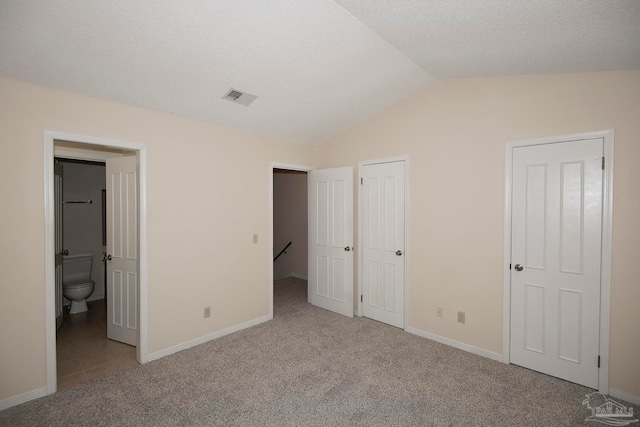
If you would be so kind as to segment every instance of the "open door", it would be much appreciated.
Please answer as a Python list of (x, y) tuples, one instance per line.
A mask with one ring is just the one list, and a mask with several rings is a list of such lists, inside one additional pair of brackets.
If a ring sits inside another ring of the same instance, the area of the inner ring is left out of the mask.
[(107, 253), (106, 257), (107, 281), (106, 285), (107, 301), (107, 338), (136, 346), (138, 338), (138, 307), (139, 285), (138, 262), (138, 203), (137, 156), (122, 157), (110, 158), (106, 160), (106, 186), (107, 222)]
[(353, 296), (353, 265), (354, 261), (353, 232), (353, 167), (311, 171), (308, 175), (308, 245), (309, 268), (308, 283), (308, 296), (310, 304), (353, 318), (354, 305)]

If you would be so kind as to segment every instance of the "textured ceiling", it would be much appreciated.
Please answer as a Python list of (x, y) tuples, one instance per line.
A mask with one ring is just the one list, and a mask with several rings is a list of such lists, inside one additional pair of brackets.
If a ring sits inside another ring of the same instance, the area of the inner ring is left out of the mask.
[[(640, 0), (465, 0), (455, 1), (433, 0), (194, 0), (179, 2), (172, 0), (0, 0), (0, 76), (259, 132), (266, 135), (309, 144), (321, 143), (439, 78), (633, 69), (640, 69)], [(221, 99), (230, 87), (259, 96), (248, 108)]]
[(439, 79), (469, 77), (601, 71), (609, 70), (640, 69), (640, 0), (465, 0), (461, 1), (439, 0), (335, 0), (342, 6), (432, 75)]

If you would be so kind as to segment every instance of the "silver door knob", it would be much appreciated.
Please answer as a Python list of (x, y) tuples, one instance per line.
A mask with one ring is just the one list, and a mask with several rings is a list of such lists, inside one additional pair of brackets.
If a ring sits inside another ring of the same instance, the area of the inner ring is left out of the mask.
[(106, 255), (104, 259), (107, 260), (111, 261), (112, 259), (112, 255), (108, 254), (110, 255)]
[(347, 246), (343, 249), (348, 252), (351, 251), (352, 248), (349, 246)]
[(516, 264), (515, 266), (515, 270), (517, 271), (521, 271), (523, 270), (523, 266), (520, 264)]
[(65, 256), (69, 255), (69, 250), (63, 249), (65, 250), (61, 250), (60, 253), (61, 255)]
[(394, 253), (398, 256), (400, 256), (404, 253), (400, 250), (398, 250)]

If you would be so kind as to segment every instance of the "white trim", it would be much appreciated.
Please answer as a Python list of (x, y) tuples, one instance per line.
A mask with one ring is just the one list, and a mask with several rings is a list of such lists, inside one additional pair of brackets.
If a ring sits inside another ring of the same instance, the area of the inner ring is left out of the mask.
[(45, 322), (46, 368), (46, 394), (54, 393), (57, 387), (56, 344), (56, 329), (55, 266), (55, 222), (54, 167), (54, 137), (45, 131), (44, 136), (44, 203), (45, 235), (44, 244), (45, 276)]
[(289, 170), (298, 171), (308, 172), (316, 169), (316, 167), (310, 166), (293, 164), (274, 162), (270, 162), (272, 173), (273, 175), (273, 169)]
[(444, 344), (470, 353), (497, 361), (502, 361), (502, 355), (477, 347), (464, 343), (444, 337), (411, 327), (406, 327), (406, 332)]
[(122, 157), (124, 154), (114, 153), (109, 153), (97, 151), (87, 150), (77, 150), (61, 149), (54, 147), (54, 157), (59, 158), (93, 161), (105, 162), (107, 159), (117, 157)]
[[(268, 315), (269, 319), (273, 319), (273, 293), (274, 271), (273, 267), (274, 249), (273, 251), (274, 240), (273, 213), (274, 207), (273, 203), (274, 191), (274, 182), (273, 178), (274, 170), (278, 169), (309, 172), (316, 169), (315, 167), (302, 165), (284, 163), (274, 162), (270, 162), (270, 173), (268, 183), (268, 200), (269, 242), (270, 251), (268, 275), (269, 283), (267, 284), (269, 297)], [(303, 279), (307, 280), (306, 277)]]
[(55, 298), (55, 265), (54, 261), (55, 245), (54, 186), (53, 161), (55, 140), (74, 142), (127, 150), (136, 151), (138, 164), (140, 205), (139, 210), (139, 269), (140, 285), (139, 329), (138, 344), (136, 348), (136, 357), (139, 363), (144, 363), (148, 361), (147, 353), (148, 349), (147, 296), (148, 291), (147, 274), (147, 185), (146, 146), (141, 144), (52, 131), (44, 131), (43, 137), (44, 149), (44, 198), (45, 236), (44, 243), (45, 277), (45, 302), (46, 328), (45, 332), (46, 348), (46, 394), (54, 393), (57, 387)]
[(609, 369), (610, 343), (611, 279), (613, 208), (614, 145), (614, 130), (602, 131), (604, 142), (603, 158), (605, 156), (605, 169), (603, 175), (603, 203), (601, 265), (601, 288), (600, 311), (600, 348), (601, 366), (599, 374), (599, 391), (605, 394), (609, 393)]
[(614, 129), (607, 130), (508, 142), (505, 147), (505, 195), (504, 240), (503, 291), (503, 354), (501, 359), (505, 363), (510, 363), (510, 274), (509, 265), (511, 261), (511, 229), (512, 157), (513, 148), (519, 147), (603, 138), (603, 155), (605, 159), (605, 168), (603, 176), (603, 200), (601, 270), (600, 331), (599, 347), (601, 360), (601, 367), (599, 371), (598, 390), (604, 394), (609, 394), (609, 339), (610, 317), (611, 272), (613, 190), (613, 178), (614, 164), (613, 160), (614, 140)]
[(147, 245), (148, 239), (147, 216), (147, 150), (146, 146), (142, 146), (138, 150), (137, 158), (138, 162), (139, 188), (139, 205), (138, 209), (139, 221), (139, 270), (140, 280), (139, 303), (139, 325), (138, 344), (136, 348), (136, 358), (139, 363), (143, 364), (148, 361), (148, 256)]
[(15, 396), (0, 401), (0, 412), (11, 407), (42, 397), (46, 396), (48, 394), (46, 386), (17, 396)]
[(257, 325), (268, 321), (272, 319), (271, 315), (266, 315), (213, 333), (176, 345), (175, 345), (154, 353), (148, 354), (148, 361), (153, 361), (178, 352), (213, 340)]
[(627, 402), (637, 405), (640, 405), (640, 396), (633, 395), (610, 387), (609, 392), (609, 396), (626, 401)]
[(357, 310), (354, 310), (355, 315), (362, 318), (363, 312), (363, 304), (359, 296), (363, 295), (363, 288), (362, 279), (363, 275), (362, 256), (363, 236), (362, 226), (363, 220), (362, 197), (362, 187), (359, 182), (362, 178), (362, 168), (369, 165), (399, 162), (404, 162), (404, 185), (405, 189), (404, 230), (405, 234), (404, 239), (405, 243), (404, 252), (405, 256), (404, 275), (404, 330), (408, 329), (408, 325), (409, 277), (408, 273), (409, 269), (409, 258), (407, 254), (409, 246), (409, 223), (408, 219), (409, 209), (409, 155), (405, 155), (388, 158), (360, 161), (358, 164), (358, 176), (356, 184), (358, 188), (358, 247), (356, 248), (358, 256), (358, 271), (357, 292), (356, 296), (357, 304)]
[(362, 161), (359, 162), (359, 165), (369, 165), (386, 163), (390, 163), (403, 161), (408, 162), (409, 160), (409, 155), (403, 155), (399, 156), (391, 157), (387, 158), (373, 159)]

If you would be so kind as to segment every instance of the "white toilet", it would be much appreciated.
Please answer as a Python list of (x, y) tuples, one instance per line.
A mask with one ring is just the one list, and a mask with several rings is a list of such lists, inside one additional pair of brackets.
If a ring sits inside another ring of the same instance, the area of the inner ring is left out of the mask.
[(63, 296), (71, 301), (70, 314), (82, 313), (88, 311), (86, 299), (91, 295), (94, 290), (94, 282), (91, 278), (93, 255), (77, 255), (64, 257), (63, 262)]

